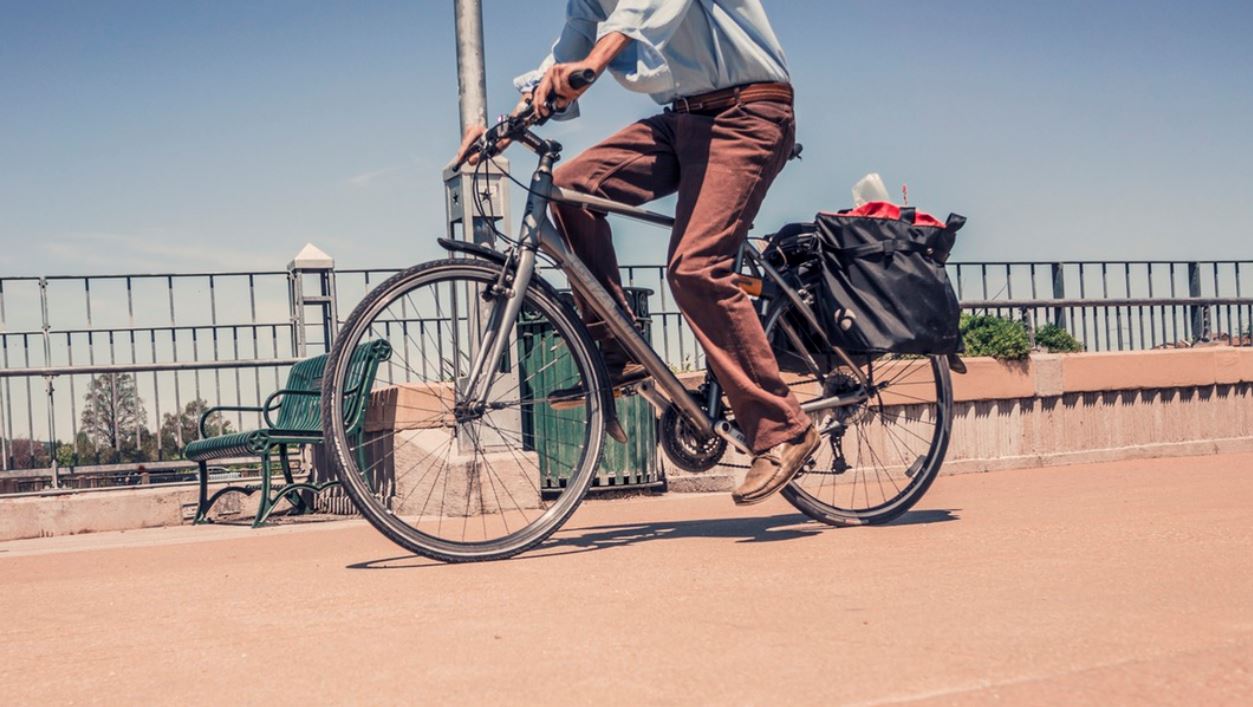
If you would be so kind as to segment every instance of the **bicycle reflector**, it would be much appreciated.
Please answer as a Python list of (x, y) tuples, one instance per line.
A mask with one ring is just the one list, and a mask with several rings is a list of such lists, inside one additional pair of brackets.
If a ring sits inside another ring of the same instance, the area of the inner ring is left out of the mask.
[(738, 274), (733, 277), (733, 283), (751, 297), (761, 297), (763, 290), (763, 279)]

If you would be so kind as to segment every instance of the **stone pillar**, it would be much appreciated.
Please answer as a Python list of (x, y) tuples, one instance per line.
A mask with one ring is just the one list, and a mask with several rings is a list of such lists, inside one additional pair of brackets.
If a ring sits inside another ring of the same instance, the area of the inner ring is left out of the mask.
[[(367, 464), (375, 491), (387, 497), (397, 514), (443, 514), (448, 516), (475, 515), (503, 510), (540, 508), (541, 498), (538, 489), (542, 488), (538, 458), (534, 452), (521, 450), (521, 444), (488, 447), (484, 454), (481, 445), (455, 443), (451, 437), (457, 425), (452, 415), (453, 389), (448, 383), (406, 383), (376, 390), (372, 395), (365, 423)], [(500, 427), (517, 414), (490, 421)], [(522, 440), (520, 428), (505, 428)], [(461, 425), (461, 434), (478, 425)]]

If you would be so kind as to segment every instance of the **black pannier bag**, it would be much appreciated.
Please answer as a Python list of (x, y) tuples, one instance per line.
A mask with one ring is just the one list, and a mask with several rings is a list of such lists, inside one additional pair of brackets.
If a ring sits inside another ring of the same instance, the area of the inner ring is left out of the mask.
[[(831, 343), (853, 353), (944, 354), (960, 353), (963, 348), (959, 329), (960, 307), (944, 267), (965, 218), (951, 214), (945, 224), (913, 209), (876, 201), (853, 210), (819, 214), (813, 224), (792, 224), (773, 236), (763, 254), (768, 262), (789, 272), (793, 281), (809, 290), (820, 325)], [(775, 336), (772, 342), (784, 370), (803, 370), (785, 337)]]

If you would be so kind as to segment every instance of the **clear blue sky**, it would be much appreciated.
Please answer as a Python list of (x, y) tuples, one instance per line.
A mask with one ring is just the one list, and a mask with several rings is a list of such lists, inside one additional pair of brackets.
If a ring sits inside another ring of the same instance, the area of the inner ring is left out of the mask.
[[(316, 242), (346, 266), (400, 265), (437, 256), (443, 213), (439, 171), (457, 142), (457, 108), (450, 0), (347, 2), (280, 1), (0, 0), (0, 275), (279, 268), (307, 241)], [(762, 229), (848, 204), (850, 185), (865, 172), (879, 170), (894, 188), (908, 181), (913, 204), (937, 212), (960, 211), (971, 219), (955, 254), (959, 259), (1249, 257), (1253, 204), (1253, 4), (1247, 2), (907, 0), (765, 0), (794, 72), (805, 161), (785, 171), (757, 222)], [(487, 0), (485, 10), (490, 111), (497, 114), (513, 104), (510, 78), (538, 62), (558, 30), (564, 2)], [(583, 147), (656, 106), (608, 80), (588, 94), (582, 119), (550, 130), (571, 148)], [(623, 261), (660, 262), (666, 238), (647, 226), (624, 226)], [(531, 160), (514, 153), (515, 172), (524, 177)]]

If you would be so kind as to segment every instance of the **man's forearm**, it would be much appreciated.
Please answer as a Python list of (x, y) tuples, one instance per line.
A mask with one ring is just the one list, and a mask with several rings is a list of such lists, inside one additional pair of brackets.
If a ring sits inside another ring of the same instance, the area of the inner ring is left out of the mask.
[(586, 58), (586, 62), (590, 64), (599, 76), (619, 53), (633, 40), (622, 33), (611, 32), (598, 40)]

